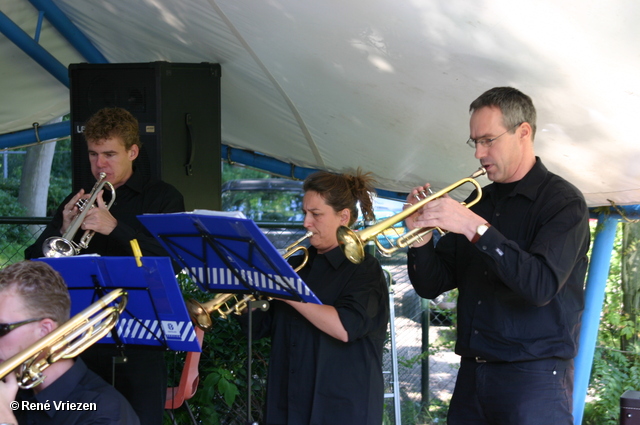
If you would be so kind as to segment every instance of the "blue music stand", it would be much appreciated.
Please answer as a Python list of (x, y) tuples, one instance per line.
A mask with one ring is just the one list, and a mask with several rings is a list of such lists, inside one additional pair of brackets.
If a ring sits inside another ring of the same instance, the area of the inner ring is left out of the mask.
[(231, 213), (214, 211), (197, 210), (193, 212), (166, 214), (145, 214), (137, 217), (144, 224), (175, 260), (186, 270), (197, 285), (204, 291), (227, 293), (248, 293), (319, 304), (320, 300), (312, 292), (253, 221), (236, 212)]
[[(166, 214), (145, 214), (138, 217), (175, 260), (186, 270), (197, 285), (204, 291), (227, 293), (249, 293), (255, 295), (263, 295), (312, 303), (322, 304), (252, 220), (245, 218), (241, 213), (197, 210), (193, 212)], [(247, 377), (247, 424), (254, 425), (251, 414), (251, 404), (252, 309), (258, 302), (252, 302), (248, 308)], [(263, 301), (259, 308), (268, 308), (268, 302)]]
[(170, 258), (166, 257), (141, 257), (142, 266), (139, 268), (134, 257), (102, 257), (94, 255), (82, 255), (73, 257), (53, 258), (40, 258), (33, 261), (45, 262), (60, 273), (67, 283), (72, 301), (71, 315), (75, 315), (113, 288), (124, 288), (128, 294), (128, 302), (116, 325), (109, 335), (101, 339), (99, 343), (133, 344), (151, 346), (159, 346), (176, 351), (201, 351), (192, 322), (189, 316), (173, 271)]

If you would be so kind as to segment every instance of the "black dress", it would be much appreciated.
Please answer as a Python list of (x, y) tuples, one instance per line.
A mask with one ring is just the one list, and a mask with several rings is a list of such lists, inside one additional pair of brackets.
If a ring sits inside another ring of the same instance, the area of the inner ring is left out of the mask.
[(266, 424), (323, 424), (378, 425), (382, 424), (383, 396), (382, 357), (389, 316), (388, 291), (385, 278), (379, 262), (369, 254), (360, 265), (351, 264), (338, 247), (322, 256), (312, 246), (309, 250), (309, 262), (298, 274), (324, 304), (333, 305), (337, 310), (341, 321), (348, 333), (349, 342), (342, 342), (321, 331), (286, 303), (273, 300), (270, 311), (253, 313), (254, 338), (270, 335), (272, 340), (267, 389)]

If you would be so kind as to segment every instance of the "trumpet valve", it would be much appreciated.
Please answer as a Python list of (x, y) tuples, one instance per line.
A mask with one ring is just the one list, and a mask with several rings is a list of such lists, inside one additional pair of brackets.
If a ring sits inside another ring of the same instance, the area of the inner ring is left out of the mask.
[(82, 212), (86, 206), (87, 202), (87, 199), (79, 199), (75, 204), (75, 205), (81, 213)]

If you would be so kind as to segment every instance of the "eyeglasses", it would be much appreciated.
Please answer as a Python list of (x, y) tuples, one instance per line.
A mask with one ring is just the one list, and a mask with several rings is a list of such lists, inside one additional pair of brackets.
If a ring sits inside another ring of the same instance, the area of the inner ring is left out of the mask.
[(522, 122), (507, 130), (503, 133), (495, 137), (491, 138), (487, 138), (476, 140), (472, 138), (469, 138), (466, 143), (472, 148), (476, 148), (478, 144), (484, 147), (490, 148), (495, 140), (496, 140), (505, 134), (514, 130), (522, 124)]
[(45, 318), (39, 318), (37, 319), (30, 319), (18, 322), (10, 323), (1, 323), (0, 326), (0, 337), (2, 337), (6, 335), (13, 330), (23, 325), (43, 320)]

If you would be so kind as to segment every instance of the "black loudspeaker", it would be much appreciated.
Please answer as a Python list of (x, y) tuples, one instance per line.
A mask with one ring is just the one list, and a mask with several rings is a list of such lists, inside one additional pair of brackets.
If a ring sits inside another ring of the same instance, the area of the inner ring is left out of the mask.
[(628, 390), (622, 394), (620, 401), (620, 425), (640, 425), (640, 391)]
[(143, 172), (173, 185), (184, 195), (186, 210), (201, 209), (219, 210), (221, 205), (221, 133), (220, 88), (221, 69), (219, 64), (202, 63), (196, 64), (160, 62), (146, 63), (104, 64), (70, 64), (69, 69), (70, 78), (73, 170), (73, 188), (76, 192), (82, 188), (90, 190), (95, 181), (91, 173), (86, 142), (83, 136), (84, 124), (90, 116), (103, 107), (121, 107), (132, 113), (139, 121), (140, 135), (143, 146), (135, 162), (136, 172)]

